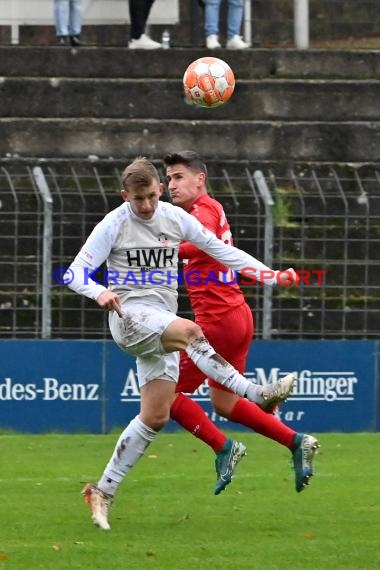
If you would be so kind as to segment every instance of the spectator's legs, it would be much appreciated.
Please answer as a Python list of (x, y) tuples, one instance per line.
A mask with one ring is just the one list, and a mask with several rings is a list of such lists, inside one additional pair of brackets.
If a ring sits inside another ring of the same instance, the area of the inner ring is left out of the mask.
[(146, 23), (150, 13), (151, 8), (155, 0), (129, 0), (130, 19), (131, 23), (130, 34), (130, 40), (128, 45), (130, 49), (157, 49), (161, 48), (161, 43), (155, 41), (145, 34)]
[(240, 35), (241, 31), (241, 27), (243, 18), (244, 8), (244, 0), (229, 0), (228, 4), (227, 31), (227, 39), (230, 39), (236, 35)]
[(139, 39), (145, 30), (146, 22), (150, 12), (151, 7), (154, 1), (155, 0), (129, 0), (129, 6), (131, 26), (131, 35), (130, 33), (132, 39)]
[(69, 30), (69, 34), (72, 36), (76, 36), (80, 35), (82, 26), (83, 18), (83, 0), (70, 0), (70, 7)]
[(204, 24), (206, 37), (213, 35), (218, 35), (219, 31), (219, 15), (221, 0), (205, 0)]
[(69, 36), (69, 0), (54, 0), (54, 13), (56, 29), (56, 36)]
[(151, 8), (155, 0), (145, 0), (144, 5), (144, 15), (145, 25), (147, 21), (150, 13)]

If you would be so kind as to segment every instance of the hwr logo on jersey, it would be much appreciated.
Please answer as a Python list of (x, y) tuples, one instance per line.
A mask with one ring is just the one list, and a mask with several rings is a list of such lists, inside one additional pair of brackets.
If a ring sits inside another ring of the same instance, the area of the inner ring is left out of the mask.
[(126, 250), (126, 254), (127, 262), (130, 267), (149, 267), (153, 268), (166, 267), (173, 267), (175, 264), (175, 248), (170, 248), (166, 247), (164, 248), (134, 249)]

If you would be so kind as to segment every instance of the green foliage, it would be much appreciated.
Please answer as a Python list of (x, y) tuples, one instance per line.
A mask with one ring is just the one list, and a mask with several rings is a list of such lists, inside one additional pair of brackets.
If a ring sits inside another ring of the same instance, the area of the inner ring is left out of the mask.
[(295, 491), (288, 450), (273, 442), (251, 433), (241, 433), (237, 436), (248, 445), (248, 455), (239, 466), (233, 483), (218, 498), (213, 495), (214, 477), (213, 452), (187, 433), (161, 434), (120, 488), (110, 519), (112, 531), (100, 531), (92, 525), (88, 508), (79, 494), (84, 482), (97, 480), (113, 448), (117, 436), (71, 435), (49, 435), (35, 436), (7, 434), (0, 436), (1, 461), (1, 515), (0, 568), (16, 570), (121, 570), (206, 570), (219, 568), (237, 570), (377, 570), (380, 564), (379, 518), (380, 512), (379, 454), (380, 434), (325, 434), (320, 436), (322, 447), (316, 461), (317, 473), (308, 489), (299, 495)]
[(294, 222), (290, 222), (292, 201), (289, 195), (289, 189), (284, 187), (276, 187), (275, 189), (274, 204), (273, 208), (274, 222), (275, 226), (280, 227), (298, 227), (298, 224)]

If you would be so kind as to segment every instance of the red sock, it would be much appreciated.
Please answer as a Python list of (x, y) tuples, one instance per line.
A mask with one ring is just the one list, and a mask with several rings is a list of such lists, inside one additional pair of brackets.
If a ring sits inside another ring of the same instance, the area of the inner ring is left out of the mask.
[(242, 424), (250, 428), (256, 432), (269, 438), (291, 449), (296, 432), (284, 424), (273, 415), (265, 412), (257, 405), (245, 399), (240, 398), (233, 408), (229, 419), (234, 422)]
[(213, 423), (208, 417), (202, 407), (190, 398), (179, 392), (171, 407), (170, 412), (171, 418), (178, 423), (188, 431), (203, 441), (213, 449), (217, 453), (222, 449), (227, 439), (226, 435), (220, 430)]

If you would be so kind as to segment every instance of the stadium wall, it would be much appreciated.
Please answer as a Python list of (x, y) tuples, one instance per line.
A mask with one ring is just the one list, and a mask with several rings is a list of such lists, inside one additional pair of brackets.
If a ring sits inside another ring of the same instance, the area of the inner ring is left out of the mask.
[[(0, 430), (13, 430), (29, 433), (57, 432), (76, 433), (80, 432), (105, 433), (125, 425), (139, 412), (139, 393), (134, 359), (125, 354), (111, 341), (3, 340), (0, 344), (0, 359), (2, 363), (2, 375), (0, 379)], [(280, 409), (280, 418), (297, 431), (318, 432), (340, 431), (347, 432), (380, 431), (380, 396), (378, 366), (380, 342), (374, 341), (254, 341), (247, 362), (247, 377), (260, 383), (270, 382), (293, 370), (298, 372), (297, 386), (292, 396)], [(218, 425), (227, 430), (246, 429), (242, 426), (231, 423), (212, 412), (207, 387), (203, 385), (193, 396)], [(167, 430), (177, 429), (178, 425), (170, 421)]]

